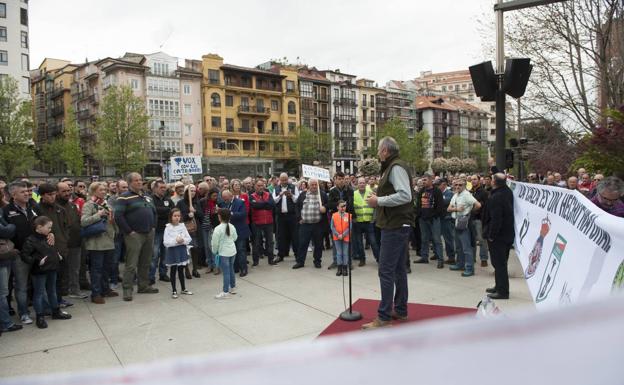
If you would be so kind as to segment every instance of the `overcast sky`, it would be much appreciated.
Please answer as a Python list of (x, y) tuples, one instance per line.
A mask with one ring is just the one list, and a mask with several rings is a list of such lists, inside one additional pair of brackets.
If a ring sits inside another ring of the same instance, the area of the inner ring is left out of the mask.
[(252, 67), (273, 58), (287, 57), (291, 63), (298, 61), (322, 69), (340, 69), (344, 72), (375, 80), (381, 85), (392, 79), (410, 80), (424, 70), (443, 71), (463, 69), (484, 59), (479, 21), (484, 15), (493, 20), (492, 0), (312, 0), (221, 1), (207, 0), (64, 0), (60, 1), (30, 0), (31, 67), (36, 68), (45, 57), (65, 59), (78, 63), (105, 57), (119, 57), (126, 52), (149, 53), (160, 51), (182, 58), (201, 59), (202, 54), (219, 53), (227, 63)]

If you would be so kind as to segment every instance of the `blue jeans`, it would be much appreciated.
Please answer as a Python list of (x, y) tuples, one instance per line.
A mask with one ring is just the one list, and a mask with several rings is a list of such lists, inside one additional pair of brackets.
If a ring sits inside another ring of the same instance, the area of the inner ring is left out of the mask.
[(110, 265), (114, 257), (115, 250), (88, 250), (90, 265), (89, 273), (90, 271), (91, 291), (91, 298), (101, 296), (110, 291), (108, 284), (109, 280), (109, 272), (111, 269)]
[(206, 259), (206, 263), (209, 268), (216, 268), (215, 263), (214, 256), (211, 250), (212, 229), (208, 230), (203, 228), (201, 228), (202, 235), (202, 239), (204, 244), (204, 254)]
[(402, 227), (397, 229), (381, 229), (381, 242), (378, 272), (380, 282), (381, 294), (381, 301), (378, 310), (378, 318), (385, 321), (390, 321), (393, 305), (396, 313), (402, 316), (407, 315), (408, 287), (407, 281), (406, 262), (408, 250), (408, 241), (412, 227)]
[(44, 295), (47, 294), (47, 303), (52, 310), (58, 309), (59, 307), (56, 294), (56, 283), (57, 271), (51, 271), (41, 274), (32, 274), (33, 294), (33, 306), (37, 315), (43, 315), (45, 310), (44, 305)]
[(342, 240), (334, 240), (334, 246), (336, 250), (336, 264), (339, 265), (347, 265), (349, 258), (348, 254), (349, 250), (349, 242), (346, 242)]
[(4, 266), (0, 268), (0, 330), (6, 330), (14, 324), (9, 314), (9, 307), (7, 297), (9, 293), (8, 286), (10, 271), (10, 266)]
[(248, 238), (238, 237), (235, 243), (237, 252), (236, 257), (236, 263), (240, 272), (247, 270), (247, 265), (246, 246)]
[(223, 256), (220, 256), (220, 262), (223, 278), (223, 292), (229, 292), (231, 287), (232, 288), (236, 286), (234, 269), (233, 266), (235, 256), (231, 256), (227, 257)]
[(28, 305), (28, 280), (30, 273), (30, 266), (22, 261), (20, 257), (12, 262), (12, 270), (15, 281), (14, 292), (18, 308), (18, 312), (20, 316), (27, 315), (29, 314)]
[(155, 232), (154, 241), (153, 254), (150, 268), (149, 275), (150, 280), (155, 280), (156, 270), (158, 265), (159, 276), (161, 278), (167, 275), (167, 271), (166, 267), (164, 263), (164, 259), (166, 251), (163, 242), (164, 232), (157, 231), (159, 232)]
[(420, 218), (419, 223), (422, 241), (421, 248), (421, 257), (428, 260), (429, 246), (430, 242), (433, 242), (433, 247), (434, 255), (439, 259), (443, 259), (442, 247), (440, 218), (432, 218), (426, 219)]
[(111, 284), (119, 284), (119, 265), (121, 258), (125, 251), (125, 246), (124, 237), (121, 232), (115, 235), (115, 252), (113, 256), (113, 259), (111, 263), (111, 268), (109, 273), (110, 279)]
[(362, 240), (362, 236), (364, 235), (368, 241), (372, 250), (375, 260), (379, 261), (379, 244), (375, 234), (375, 230), (373, 222), (354, 222), (352, 243), (354, 257), (359, 259), (366, 260), (366, 255)]
[(480, 245), (479, 253), (481, 261), (487, 261), (489, 252), (488, 245), (487, 241), (483, 239), (482, 234), (482, 221), (479, 219), (472, 219), (470, 228), (471, 230), (471, 235), (474, 241), (472, 244), (474, 245), (473, 254), (473, 259), (476, 259), (476, 253), (477, 245)]
[(466, 272), (474, 272), (473, 251), (473, 247), (471, 241), (471, 234), (469, 229), (461, 230), (456, 229), (455, 232), (457, 243), (458, 248), (457, 253), (457, 266), (464, 266)]
[(441, 231), (444, 241), (447, 259), (456, 259), (455, 242), (455, 220), (452, 218), (445, 218), (441, 220)]

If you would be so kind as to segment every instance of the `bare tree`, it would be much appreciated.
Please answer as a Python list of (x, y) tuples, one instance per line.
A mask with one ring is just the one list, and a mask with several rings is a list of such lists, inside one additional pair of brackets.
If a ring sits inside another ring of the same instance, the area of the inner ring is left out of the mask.
[(523, 100), (523, 106), (532, 116), (565, 121), (568, 132), (582, 130), (589, 133), (596, 127), (605, 109), (618, 107), (624, 103), (624, 23), (621, 0), (569, 0), (564, 2), (510, 13), (505, 22), (506, 32), (507, 56), (530, 57), (534, 66), (530, 84)]

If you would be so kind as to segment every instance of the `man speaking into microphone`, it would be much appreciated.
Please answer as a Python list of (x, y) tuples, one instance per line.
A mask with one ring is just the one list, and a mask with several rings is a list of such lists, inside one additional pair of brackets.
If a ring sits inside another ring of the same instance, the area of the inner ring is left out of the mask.
[(378, 269), (381, 293), (381, 300), (378, 310), (378, 315), (372, 322), (362, 325), (363, 330), (389, 326), (392, 320), (407, 320), (407, 312), (408, 290), (406, 264), (407, 248), (411, 226), (414, 222), (413, 199), (410, 182), (412, 178), (408, 165), (399, 158), (399, 145), (393, 137), (385, 137), (380, 140), (378, 147), (378, 156), (381, 162), (380, 178), (377, 195), (372, 194), (365, 200), (370, 207), (377, 207), (377, 219), (376, 224), (381, 230), (380, 254)]

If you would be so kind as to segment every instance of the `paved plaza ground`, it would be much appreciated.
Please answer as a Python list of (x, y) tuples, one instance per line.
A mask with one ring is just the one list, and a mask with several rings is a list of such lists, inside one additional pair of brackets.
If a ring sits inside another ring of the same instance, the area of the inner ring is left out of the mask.
[[(181, 296), (175, 300), (170, 297), (170, 284), (163, 282), (156, 283), (161, 292), (155, 295), (135, 294), (134, 302), (124, 302), (120, 297), (107, 300), (106, 305), (95, 305), (86, 300), (73, 300), (75, 305), (68, 309), (74, 317), (68, 321), (49, 321), (49, 329), (40, 330), (34, 325), (26, 325), (22, 331), (3, 334), (0, 338), (0, 377), (120, 366), (184, 355), (203, 354), (295, 340), (313, 341), (344, 309), (342, 277), (335, 277), (335, 270), (327, 270), (331, 260), (331, 252), (324, 252), (323, 269), (314, 269), (310, 254), (305, 268), (292, 271), (293, 257), (288, 258), (277, 266), (269, 266), (265, 258), (244, 278), (237, 277), (238, 294), (227, 300), (216, 300), (213, 296), (221, 290), (222, 277), (205, 274), (188, 282), (188, 287), (194, 292), (194, 296)], [(484, 289), (493, 285), (493, 269), (477, 267), (475, 277), (463, 278), (456, 272), (436, 269), (434, 262), (427, 265), (412, 264), (412, 272), (409, 276), (409, 302), (474, 308), (484, 294)], [(513, 253), (510, 259), (510, 301), (497, 301), (504, 313), (523, 307), (532, 311), (534, 307), (518, 261)], [(376, 262), (371, 258), (367, 265), (353, 269), (353, 299), (362, 298), (380, 299)]]

